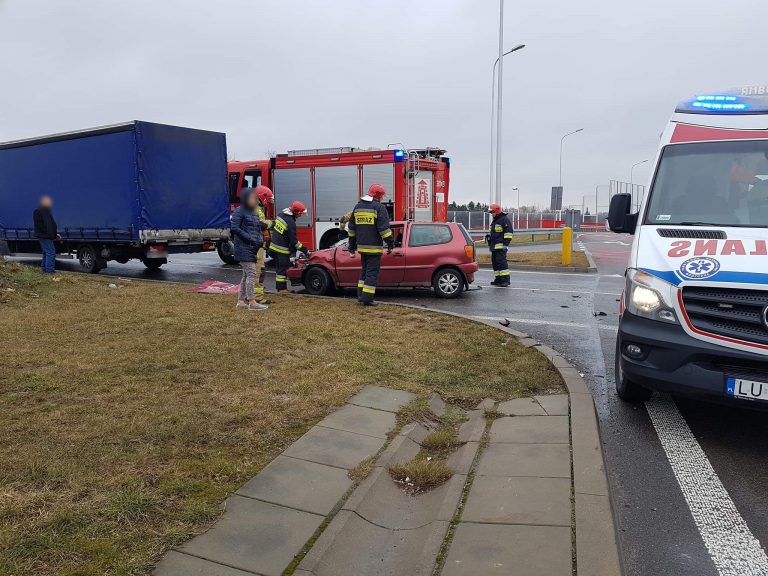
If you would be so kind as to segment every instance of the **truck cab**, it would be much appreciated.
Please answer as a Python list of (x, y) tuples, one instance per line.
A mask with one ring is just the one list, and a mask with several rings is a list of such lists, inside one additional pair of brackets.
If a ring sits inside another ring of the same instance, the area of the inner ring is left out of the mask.
[(629, 402), (647, 399), (654, 390), (697, 396), (701, 398), (755, 408), (768, 408), (768, 86), (751, 86), (696, 95), (679, 103), (661, 138), (650, 185), (637, 213), (631, 213), (632, 197), (621, 193), (612, 198), (608, 222), (612, 231), (634, 234), (621, 309), (616, 356), (616, 383), (618, 395)]

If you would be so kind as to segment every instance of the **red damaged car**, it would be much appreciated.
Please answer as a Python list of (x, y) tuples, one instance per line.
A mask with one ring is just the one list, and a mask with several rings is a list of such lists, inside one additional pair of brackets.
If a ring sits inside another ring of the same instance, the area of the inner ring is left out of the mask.
[[(395, 247), (391, 254), (383, 254), (378, 287), (432, 287), (437, 296), (445, 298), (457, 298), (474, 280), (474, 275), (478, 268), (473, 241), (463, 226), (456, 223), (404, 222), (392, 222), (391, 226), (395, 239)], [(340, 241), (333, 247), (313, 252), (308, 259), (297, 259), (296, 266), (288, 270), (288, 277), (294, 285), (303, 284), (308, 293), (314, 295), (325, 295), (346, 287), (356, 287), (360, 276), (361, 260), (359, 253), (353, 257), (349, 254), (346, 241)]]

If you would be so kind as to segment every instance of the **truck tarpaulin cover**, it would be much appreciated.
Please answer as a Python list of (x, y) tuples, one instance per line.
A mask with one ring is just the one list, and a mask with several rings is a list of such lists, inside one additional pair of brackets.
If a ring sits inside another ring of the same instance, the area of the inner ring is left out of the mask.
[(136, 121), (121, 125), (0, 145), (0, 238), (24, 238), (31, 234), (32, 213), (40, 196), (49, 195), (54, 199), (54, 212), (60, 231), (68, 238), (139, 239), (140, 231), (157, 230), (229, 229), (229, 212), (226, 187), (226, 143), (224, 134)]

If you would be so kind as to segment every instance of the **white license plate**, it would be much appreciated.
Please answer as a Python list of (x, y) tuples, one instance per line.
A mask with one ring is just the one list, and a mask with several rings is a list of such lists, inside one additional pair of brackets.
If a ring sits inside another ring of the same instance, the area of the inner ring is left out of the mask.
[(743, 399), (768, 401), (768, 383), (748, 380), (732, 377), (727, 378), (726, 393), (731, 396)]

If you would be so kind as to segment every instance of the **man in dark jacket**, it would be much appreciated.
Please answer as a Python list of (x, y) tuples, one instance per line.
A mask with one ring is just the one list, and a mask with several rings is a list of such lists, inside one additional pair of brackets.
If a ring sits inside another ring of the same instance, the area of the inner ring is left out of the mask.
[(495, 275), (495, 280), (490, 284), (502, 287), (508, 287), (510, 284), (510, 275), (507, 260), (507, 255), (508, 247), (512, 240), (513, 236), (513, 228), (510, 219), (498, 204), (492, 204), (488, 210), (493, 216), (490, 228), (490, 234), (486, 237), (492, 257), (492, 265)]
[(383, 242), (386, 242), (388, 254), (392, 252), (394, 245), (394, 237), (389, 225), (389, 216), (386, 209), (380, 201), (386, 193), (385, 188), (379, 184), (371, 184), (367, 195), (362, 197), (354, 209), (352, 216), (347, 225), (349, 237), (349, 252), (353, 257), (355, 252), (360, 252), (362, 261), (361, 274), (358, 284), (358, 299), (364, 306), (374, 306), (375, 291), (377, 285), (383, 251)]
[(48, 196), (40, 197), (39, 206), (33, 211), (34, 234), (40, 243), (42, 255), (41, 266), (42, 271), (47, 274), (53, 274), (55, 271), (55, 264), (56, 248), (54, 242), (61, 239), (57, 229), (57, 225), (52, 214), (52, 199)]
[(296, 219), (307, 212), (306, 206), (301, 201), (294, 201), (278, 215), (274, 219), (271, 230), (271, 239), (269, 249), (275, 259), (276, 273), (276, 288), (278, 292), (287, 290), (287, 270), (290, 263), (290, 255), (298, 251), (302, 252), (306, 257), (309, 253), (308, 249), (297, 239)]
[(258, 252), (263, 243), (262, 231), (267, 228), (267, 223), (260, 220), (257, 211), (258, 201), (251, 188), (241, 190), (241, 204), (232, 215), (231, 225), (234, 247), (234, 257), (241, 265), (243, 272), (236, 308), (241, 310), (262, 311), (268, 308), (255, 300), (254, 289), (256, 278), (256, 265)]

